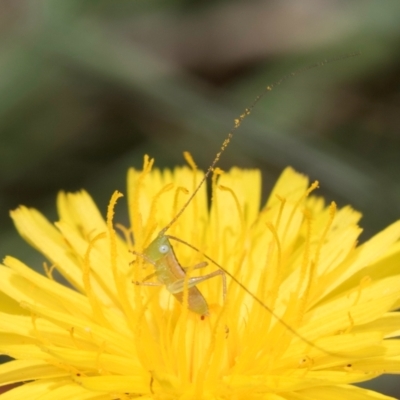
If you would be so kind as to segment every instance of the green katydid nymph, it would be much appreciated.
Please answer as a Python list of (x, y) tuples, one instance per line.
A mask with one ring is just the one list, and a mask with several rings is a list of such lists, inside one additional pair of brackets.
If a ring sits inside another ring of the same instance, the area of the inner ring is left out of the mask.
[[(168, 236), (161, 232), (150, 244), (145, 250), (142, 256), (146, 261), (154, 266), (155, 272), (145, 278), (141, 285), (156, 286), (165, 285), (166, 289), (181, 303), (183, 303), (186, 275), (185, 269), (179, 263), (173, 249)], [(208, 305), (204, 297), (196, 286), (199, 283), (216, 276), (221, 276), (223, 281), (223, 296), (225, 299), (226, 291), (226, 280), (224, 271), (220, 269), (206, 275), (187, 279), (188, 305), (189, 310), (201, 315), (203, 317), (209, 315)], [(198, 269), (207, 266), (207, 262), (201, 262), (190, 269)], [(146, 282), (153, 276), (157, 278), (158, 282)]]

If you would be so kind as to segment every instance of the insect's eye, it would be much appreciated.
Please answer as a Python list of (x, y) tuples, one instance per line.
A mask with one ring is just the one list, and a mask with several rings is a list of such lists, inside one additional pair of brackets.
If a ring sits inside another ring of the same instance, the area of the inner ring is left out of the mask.
[(161, 245), (159, 248), (159, 252), (163, 254), (166, 254), (169, 250), (169, 246), (167, 245)]

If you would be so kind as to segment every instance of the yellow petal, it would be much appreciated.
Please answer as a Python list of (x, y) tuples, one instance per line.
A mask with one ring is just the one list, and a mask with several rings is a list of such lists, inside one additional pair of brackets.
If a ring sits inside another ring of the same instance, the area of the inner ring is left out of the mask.
[(68, 376), (67, 372), (60, 369), (43, 361), (37, 360), (14, 360), (0, 365), (0, 385), (8, 384), (23, 381), (28, 381), (38, 379), (60, 378), (58, 377)]

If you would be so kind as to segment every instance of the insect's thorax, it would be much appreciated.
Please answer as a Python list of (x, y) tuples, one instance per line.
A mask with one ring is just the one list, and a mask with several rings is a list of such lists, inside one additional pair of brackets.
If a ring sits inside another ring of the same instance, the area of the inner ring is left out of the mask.
[(162, 283), (166, 285), (178, 279), (182, 279), (186, 276), (184, 271), (178, 262), (173, 251), (171, 246), (171, 250), (156, 262), (155, 272), (158, 280)]

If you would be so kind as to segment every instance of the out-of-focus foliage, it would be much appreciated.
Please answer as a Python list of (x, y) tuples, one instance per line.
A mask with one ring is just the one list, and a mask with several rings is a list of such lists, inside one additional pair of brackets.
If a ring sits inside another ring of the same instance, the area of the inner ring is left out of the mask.
[(400, 112), (400, 4), (399, 0), (371, 1), (346, 0), (233, 1), (167, 0), (103, 1), (5, 0), (0, 3), (0, 190), (1, 255), (14, 254), (40, 269), (41, 262), (27, 248), (23, 248), (9, 221), (8, 210), (22, 203), (39, 208), (54, 216), (54, 199), (58, 189), (75, 190), (86, 187), (104, 207), (113, 189), (124, 191), (126, 168), (131, 165), (140, 167), (144, 152), (154, 156), (159, 166), (183, 163), (182, 150), (189, 150), (203, 170), (208, 166), (234, 119), (266, 85), (299, 68), (342, 54), (360, 51), (361, 55), (305, 72), (288, 80), (266, 96), (238, 131), (221, 162), (223, 169), (235, 165), (263, 168), (266, 188), (284, 166), (290, 165), (320, 181), (325, 195), (344, 204), (349, 203), (364, 213), (365, 237), (400, 217)]

